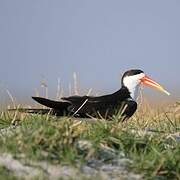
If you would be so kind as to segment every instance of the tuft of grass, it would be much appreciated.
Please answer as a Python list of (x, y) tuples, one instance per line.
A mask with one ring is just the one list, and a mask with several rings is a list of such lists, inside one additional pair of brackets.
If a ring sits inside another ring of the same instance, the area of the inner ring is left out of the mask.
[(124, 154), (122, 158), (128, 158), (133, 162), (129, 164), (129, 170), (142, 174), (145, 179), (180, 179), (180, 144), (179, 140), (180, 126), (180, 116), (173, 112), (166, 112), (157, 110), (143, 109), (136, 113), (136, 115), (128, 121), (124, 123), (118, 123), (117, 118), (113, 121), (100, 120), (78, 119), (67, 117), (59, 118), (47, 115), (35, 115), (17, 114), (15, 119), (13, 113), (5, 113), (1, 116), (0, 123), (0, 128), (11, 126), (11, 122), (17, 122), (17, 127), (9, 132), (3, 133), (0, 138), (1, 149), (0, 150), (1, 153), (7, 152), (12, 154), (17, 158), (25, 157), (36, 161), (47, 161), (53, 164), (66, 164), (77, 166), (78, 163), (85, 164), (91, 159), (97, 159), (102, 161), (105, 163), (110, 162)]
[(0, 179), (12, 180), (16, 180), (20, 179), (18, 178), (17, 177), (13, 175), (13, 173), (9, 171), (6, 167), (0, 166)]

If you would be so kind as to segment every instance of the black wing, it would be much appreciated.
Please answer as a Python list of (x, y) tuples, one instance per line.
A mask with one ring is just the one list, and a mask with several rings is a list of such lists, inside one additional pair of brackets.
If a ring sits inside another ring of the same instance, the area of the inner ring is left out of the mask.
[(68, 107), (69, 112), (77, 113), (81, 116), (83, 114), (91, 115), (92, 116), (97, 115), (97, 113), (104, 117), (112, 116), (115, 112), (130, 95), (127, 89), (125, 88), (121, 88), (120, 90), (112, 94), (107, 95), (103, 96), (94, 97), (92, 96), (74, 96), (61, 98), (64, 100), (72, 104)]
[(136, 102), (131, 100), (129, 102), (130, 97), (129, 90), (128, 92), (127, 88), (123, 87), (118, 91), (112, 94), (101, 96), (96, 97), (92, 96), (76, 96), (64, 97), (61, 99), (65, 101), (55, 101), (44, 98), (38, 97), (31, 97), (35, 100), (41, 104), (42, 104), (53, 109), (53, 113), (54, 111), (57, 115), (61, 115), (65, 114), (61, 112), (65, 112), (66, 114), (75, 115), (81, 117), (94, 116), (98, 117), (103, 116), (101, 117), (107, 118), (114, 115), (120, 109), (122, 109), (122, 106), (126, 106), (126, 108), (124, 111), (123, 116), (128, 118), (132, 116), (136, 110), (137, 106)]

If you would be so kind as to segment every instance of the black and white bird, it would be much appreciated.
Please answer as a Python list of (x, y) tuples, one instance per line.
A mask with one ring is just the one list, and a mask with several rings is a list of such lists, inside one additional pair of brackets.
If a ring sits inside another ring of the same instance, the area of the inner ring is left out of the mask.
[(123, 120), (130, 118), (135, 112), (137, 108), (137, 102), (136, 102), (139, 92), (141, 85), (145, 85), (151, 87), (153, 87), (169, 95), (171, 94), (165, 90), (162, 86), (147, 76), (145, 74), (142, 70), (136, 69), (131, 70), (127, 71), (123, 74), (121, 81), (121, 88), (117, 91), (111, 94), (100, 96), (78, 96), (62, 97), (60, 101), (56, 101), (48, 99), (41, 97), (31, 97), (36, 101), (41, 104), (51, 109), (23, 109), (27, 112), (34, 113), (42, 113), (42, 114), (50, 112), (51, 113), (58, 116), (71, 115), (82, 118), (87, 117), (102, 117), (107, 119), (111, 119), (113, 115), (116, 115), (120, 110), (124, 110), (121, 115)]

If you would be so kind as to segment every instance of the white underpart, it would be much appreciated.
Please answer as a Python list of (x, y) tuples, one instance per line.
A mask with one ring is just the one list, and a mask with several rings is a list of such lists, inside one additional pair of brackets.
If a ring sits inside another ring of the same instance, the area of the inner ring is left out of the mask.
[(128, 89), (132, 98), (135, 100), (136, 100), (139, 94), (140, 84), (141, 86), (141, 80), (139, 80), (145, 76), (145, 75), (144, 73), (140, 73), (140, 74), (129, 76), (124, 77), (123, 81), (124, 87), (125, 85)]

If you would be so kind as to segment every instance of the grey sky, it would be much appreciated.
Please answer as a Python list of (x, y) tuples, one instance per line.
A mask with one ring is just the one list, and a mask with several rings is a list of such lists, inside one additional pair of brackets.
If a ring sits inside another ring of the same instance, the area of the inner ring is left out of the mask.
[(7, 87), (15, 97), (20, 95), (29, 97), (34, 94), (34, 89), (40, 87), (40, 81), (44, 78), (47, 80), (50, 92), (55, 93), (57, 86), (57, 79), (60, 77), (62, 81), (62, 86), (67, 90), (68, 85), (72, 80), (73, 71), (77, 73), (82, 91), (92, 87), (95, 93), (105, 93), (114, 91), (119, 88), (120, 80), (120, 75), (126, 70), (132, 68), (139, 68), (145, 71), (149, 75), (162, 84), (170, 91), (175, 94), (180, 87), (179, 73), (180, 63), (180, 1), (176, 0), (153, 0), (149, 1), (143, 0), (85, 0), (33, 0), (29, 1), (21, 0), (0, 0), (0, 80), (1, 94)]

